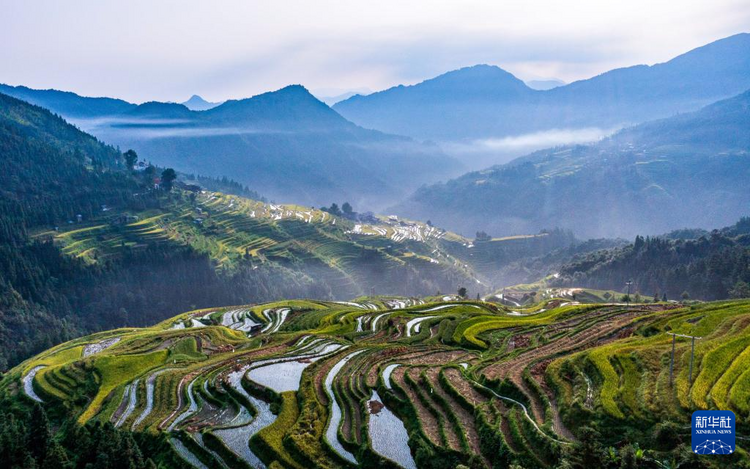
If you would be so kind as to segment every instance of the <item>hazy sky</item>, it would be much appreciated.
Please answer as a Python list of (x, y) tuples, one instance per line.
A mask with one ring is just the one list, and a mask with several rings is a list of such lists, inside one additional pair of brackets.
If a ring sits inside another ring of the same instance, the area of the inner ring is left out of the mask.
[(0, 82), (34, 87), (66, 89), (90, 96), (103, 95), (120, 97), (131, 101), (164, 100), (183, 101), (195, 92), (210, 100), (246, 97), (297, 82), (323, 95), (361, 88), (377, 90), (401, 83), (412, 84), (452, 69), (481, 62), (498, 65), (523, 79), (557, 78), (567, 81), (589, 77), (618, 66), (662, 62), (697, 46), (750, 29), (750, 2), (746, 0), (653, 0), (437, 1), (271, 0), (175, 1), (145, 0), (0, 0)]

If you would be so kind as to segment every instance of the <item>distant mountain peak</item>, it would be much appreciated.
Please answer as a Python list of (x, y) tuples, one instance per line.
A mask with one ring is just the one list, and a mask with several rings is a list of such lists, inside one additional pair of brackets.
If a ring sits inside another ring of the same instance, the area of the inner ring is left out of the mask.
[(197, 94), (193, 94), (190, 99), (182, 103), (181, 104), (193, 111), (204, 111), (213, 108), (223, 103), (221, 102), (211, 102), (207, 101)]
[(346, 120), (310, 93), (304, 86), (297, 84), (292, 84), (275, 91), (266, 92), (252, 97), (239, 100), (231, 100), (207, 112), (208, 116), (222, 120), (233, 120), (237, 122), (245, 122), (264, 123), (276, 126), (280, 123), (298, 128), (326, 128), (331, 125), (350, 128), (355, 126)]
[(495, 65), (483, 64), (479, 64), (470, 66), (447, 72), (432, 79), (427, 80), (415, 86), (434, 87), (452, 87), (456, 86), (468, 91), (483, 90), (483, 91), (492, 90), (496, 91), (509, 89), (524, 90), (529, 90), (528, 86), (524, 82), (505, 70)]

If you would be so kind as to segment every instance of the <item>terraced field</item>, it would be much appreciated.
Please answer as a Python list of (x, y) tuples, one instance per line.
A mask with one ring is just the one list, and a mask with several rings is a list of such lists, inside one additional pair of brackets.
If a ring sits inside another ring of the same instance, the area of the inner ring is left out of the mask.
[(393, 294), (433, 294), (437, 291), (454, 291), (457, 285), (468, 287), (472, 296), (489, 291), (498, 266), (511, 260), (549, 249), (554, 242), (548, 234), (532, 236), (495, 239), (475, 245), (471, 240), (423, 223), (391, 217), (369, 217), (370, 223), (357, 222), (308, 207), (266, 203), (210, 191), (192, 192), (175, 190), (159, 209), (131, 213), (109, 208), (92, 219), (33, 233), (37, 239), (52, 239), (67, 254), (91, 263), (101, 263), (128, 255), (134, 251), (165, 244), (183, 246), (207, 255), (215, 262), (216, 268), (231, 272), (241, 267), (253, 269), (277, 267), (333, 289), (339, 299), (386, 292)]
[(218, 269), (232, 270), (241, 266), (257, 269), (269, 266), (278, 266), (319, 283), (336, 287), (337, 296), (347, 298), (383, 291), (400, 293), (411, 279), (428, 279), (431, 285), (410, 290), (430, 294), (442, 288), (454, 289), (456, 284), (483, 285), (483, 275), (474, 271), (471, 266), (467, 239), (421, 223), (385, 218), (372, 225), (359, 225), (345, 218), (307, 207), (271, 204), (208, 191), (194, 193), (176, 190), (162, 209), (127, 213), (109, 210), (92, 220), (34, 233), (38, 239), (53, 239), (65, 253), (91, 263), (98, 263), (122, 256), (132, 251), (166, 243), (189, 247), (212, 258)]
[[(684, 306), (672, 304), (581, 304), (569, 298), (554, 298), (523, 308), (453, 299), (361, 297), (352, 301), (332, 302), (299, 300), (188, 312), (149, 328), (115, 330), (78, 339), (53, 348), (11, 370), (0, 383), (0, 394), (26, 406), (38, 401), (48, 409), (76, 415), (79, 423), (110, 422), (121, 429), (163, 437), (177, 462), (188, 467), (401, 467), (500, 468), (515, 463), (528, 467), (555, 467), (580, 444), (587, 427), (593, 427), (614, 454), (627, 441), (645, 450), (641, 460), (660, 461), (669, 456), (662, 437), (652, 437), (667, 421), (675, 424), (678, 439), (689, 438), (689, 421), (692, 410), (720, 408), (735, 411), (740, 436), (748, 435), (750, 380), (750, 302), (735, 301)], [(693, 377), (689, 376), (690, 343), (677, 340), (674, 381), (668, 380), (671, 339), (667, 331), (704, 337), (696, 345)], [(740, 438), (737, 452), (722, 463), (738, 464), (748, 459)]]

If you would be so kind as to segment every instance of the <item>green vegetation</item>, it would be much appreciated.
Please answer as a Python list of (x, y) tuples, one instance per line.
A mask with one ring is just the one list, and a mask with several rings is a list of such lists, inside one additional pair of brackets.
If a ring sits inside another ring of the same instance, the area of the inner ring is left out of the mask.
[[(693, 410), (721, 408), (735, 411), (740, 436), (748, 432), (748, 376), (750, 301), (692, 304), (573, 304), (552, 298), (517, 309), (497, 303), (362, 297), (350, 302), (298, 300), (192, 311), (145, 329), (121, 329), (65, 343), (17, 366), (0, 381), (0, 401), (27, 422), (36, 407), (34, 395), (61, 430), (56, 439), (63, 442), (57, 452), (73, 461), (76, 457), (66, 442), (70, 434), (95, 425), (113, 425), (136, 441), (141, 454), (165, 468), (178, 463), (238, 466), (263, 462), (266, 466), (335, 468), (386, 463), (391, 456), (403, 467), (505, 467), (513, 463), (527, 467), (595, 467), (616, 467), (636, 454), (644, 467), (658, 467), (666, 459), (681, 467), (713, 467), (715, 459), (691, 457), (685, 429)], [(677, 340), (674, 383), (668, 382), (671, 339), (667, 331), (702, 336), (696, 345), (693, 377), (688, 376), (690, 342)], [(373, 419), (382, 419), (404, 428), (403, 434), (372, 427)], [(747, 464), (747, 455), (740, 438), (737, 453), (728, 458), (731, 464)], [(250, 330), (244, 317), (261, 326)]]

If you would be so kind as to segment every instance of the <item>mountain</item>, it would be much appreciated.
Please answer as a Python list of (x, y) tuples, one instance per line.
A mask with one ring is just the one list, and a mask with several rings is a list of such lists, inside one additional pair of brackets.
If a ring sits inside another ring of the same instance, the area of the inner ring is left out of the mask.
[[(513, 119), (522, 119), (521, 114), (528, 111), (527, 106), (538, 99), (538, 92), (529, 88), (520, 80), (498, 67), (487, 65), (476, 65), (447, 73), (413, 86), (399, 86), (365, 96), (358, 95), (332, 106), (338, 113), (361, 126), (392, 133), (426, 139), (447, 140), (485, 134), (485, 130), (495, 126), (501, 115), (511, 127)], [(511, 133), (523, 132), (523, 125)]]
[(190, 99), (182, 103), (181, 104), (193, 111), (204, 111), (213, 108), (223, 103), (219, 102), (209, 102), (205, 100), (201, 97), (197, 95), (193, 95)]
[(714, 104), (695, 112), (646, 123), (624, 130), (596, 144), (559, 147), (534, 153), (507, 164), (468, 174), (450, 181), (422, 188), (393, 210), (398, 214), (428, 220), (466, 234), (479, 230), (498, 236), (524, 232), (534, 232), (545, 227), (556, 226), (573, 230), (578, 237), (632, 237), (638, 234), (652, 235), (687, 226), (702, 228), (725, 226), (749, 212), (750, 188), (746, 182), (750, 175), (750, 91)]
[[(19, 99), (27, 98), (72, 120), (74, 124), (109, 144), (137, 150), (141, 158), (163, 166), (172, 166), (179, 171), (217, 177), (227, 176), (277, 201), (319, 206), (342, 200), (372, 209), (383, 208), (406, 196), (420, 185), (460, 174), (462, 165), (447, 155), (437, 146), (358, 127), (315, 98), (303, 86), (294, 85), (241, 100), (230, 100), (204, 111), (193, 111), (183, 104), (150, 102), (136, 106), (122, 101), (103, 99), (105, 103), (121, 103), (119, 107), (104, 107), (97, 98), (85, 98), (66, 92), (29, 90)], [(66, 97), (65, 106), (59, 104), (59, 95)]]
[[(104, 331), (72, 340), (34, 356), (0, 377), (0, 441), (7, 467), (124, 467), (142, 469), (283, 467), (296, 468), (392, 467), (442, 469), (465, 467), (594, 468), (637, 467), (725, 468), (747, 466), (748, 454), (739, 448), (705, 458), (690, 442), (686, 431), (696, 410), (728, 410), (739, 416), (747, 411), (750, 300), (684, 305), (667, 302), (611, 303), (587, 292), (579, 297), (599, 301), (583, 305), (569, 289), (561, 296), (510, 307), (491, 302), (469, 301), (454, 296), (417, 298), (367, 296), (344, 302), (284, 299), (268, 303), (206, 308), (186, 312), (147, 327)], [(677, 336), (673, 342), (668, 333), (702, 337), (698, 344)]]
[(366, 96), (356, 96), (334, 105), (334, 109), (346, 118), (364, 127), (422, 139), (442, 140), (487, 139), (526, 134), (555, 129), (595, 127), (606, 129), (696, 110), (712, 102), (732, 96), (750, 88), (750, 34), (745, 33), (729, 37), (690, 51), (667, 62), (651, 66), (641, 65), (613, 70), (595, 77), (544, 91), (534, 90), (500, 68), (483, 65), (454, 71), (412, 86), (400, 86)]
[(37, 90), (28, 88), (24, 86), (11, 86), (0, 83), (0, 93), (46, 108), (57, 114), (70, 118), (94, 118), (108, 116), (126, 112), (136, 107), (136, 105), (117, 99), (102, 97), (83, 97), (71, 92), (61, 91), (52, 89), (46, 90)]
[(419, 186), (460, 172), (460, 165), (435, 146), (358, 127), (312, 96), (304, 87), (296, 85), (242, 100), (231, 100), (209, 110), (196, 112), (178, 104), (148, 103), (107, 120), (75, 121), (78, 125), (105, 141), (123, 148), (133, 148), (144, 158), (160, 165), (172, 166), (181, 171), (219, 177), (229, 176), (276, 201), (318, 206), (327, 205), (334, 201), (346, 200), (360, 207), (379, 208), (394, 202)]
[(549, 90), (567, 84), (563, 81), (558, 79), (551, 79), (547, 80), (530, 80), (525, 82), (527, 86), (533, 89), (543, 91)]

